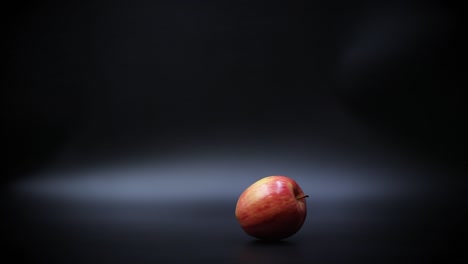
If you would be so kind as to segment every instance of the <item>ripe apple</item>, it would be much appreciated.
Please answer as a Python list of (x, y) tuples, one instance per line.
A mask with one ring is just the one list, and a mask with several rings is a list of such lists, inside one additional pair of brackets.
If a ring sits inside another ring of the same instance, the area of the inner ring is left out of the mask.
[(235, 213), (237, 220), (244, 231), (249, 235), (262, 240), (280, 240), (291, 236), (297, 232), (302, 226), (306, 217), (306, 197), (299, 185), (291, 178), (284, 176), (268, 176), (257, 181), (248, 187), (240, 196), (237, 203)]

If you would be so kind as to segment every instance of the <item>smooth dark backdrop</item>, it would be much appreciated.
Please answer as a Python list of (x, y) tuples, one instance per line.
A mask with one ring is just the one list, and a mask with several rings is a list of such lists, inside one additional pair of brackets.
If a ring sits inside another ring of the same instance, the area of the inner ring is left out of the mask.
[[(278, 252), (298, 260), (321, 260), (325, 263), (358, 260), (422, 260), (456, 258), (460, 251), (453, 234), (463, 234), (458, 215), (462, 207), (460, 197), (466, 164), (463, 142), (465, 136), (460, 62), (462, 51), (459, 9), (449, 2), (421, 1), (182, 1), (38, 1), (2, 9), (4, 67), (2, 82), (3, 151), (2, 182), (6, 185), (4, 203), (8, 249), (17, 259), (49, 263), (156, 262), (173, 258), (186, 261), (213, 260), (241, 262), (257, 261), (285, 261)], [(254, 180), (270, 174), (285, 174), (302, 181), (319, 203), (309, 209), (314, 216), (295, 240), (267, 246), (250, 240), (238, 229), (232, 214), (237, 195)], [(169, 200), (171, 191), (179, 197), (185, 192), (193, 194), (185, 202)], [(163, 166), (144, 170), (137, 165), (143, 161)], [(48, 176), (57, 174), (65, 182), (50, 180)], [(121, 180), (115, 171), (128, 170)], [(184, 256), (177, 252), (182, 248), (187, 251)], [(184, 191), (197, 188), (205, 191)]]

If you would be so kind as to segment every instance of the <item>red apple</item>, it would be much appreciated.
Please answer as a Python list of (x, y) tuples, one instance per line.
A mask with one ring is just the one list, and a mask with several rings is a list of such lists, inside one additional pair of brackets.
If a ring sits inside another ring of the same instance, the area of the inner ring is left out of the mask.
[(244, 231), (249, 235), (262, 240), (280, 240), (291, 236), (297, 232), (302, 226), (306, 217), (306, 197), (299, 185), (291, 178), (284, 176), (268, 176), (257, 181), (247, 188), (240, 196), (237, 203), (235, 214), (238, 221)]

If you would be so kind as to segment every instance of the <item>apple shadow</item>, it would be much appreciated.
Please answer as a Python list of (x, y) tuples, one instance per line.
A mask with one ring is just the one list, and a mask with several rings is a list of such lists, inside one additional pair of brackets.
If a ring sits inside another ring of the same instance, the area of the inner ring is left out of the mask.
[(294, 246), (294, 243), (291, 242), (286, 240), (262, 240), (256, 239), (248, 242), (248, 246), (251, 247), (290, 247)]
[(238, 259), (238, 263), (287, 263), (294, 259), (299, 255), (297, 244), (289, 241), (281, 240), (270, 241), (260, 240), (249, 240), (244, 245), (236, 255), (235, 257)]

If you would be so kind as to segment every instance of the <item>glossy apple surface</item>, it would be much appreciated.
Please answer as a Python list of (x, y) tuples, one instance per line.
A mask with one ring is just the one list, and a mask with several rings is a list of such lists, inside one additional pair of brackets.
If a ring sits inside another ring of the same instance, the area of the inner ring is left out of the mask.
[(237, 220), (244, 231), (249, 235), (262, 240), (280, 240), (291, 236), (299, 231), (305, 221), (307, 212), (306, 205), (306, 197), (299, 185), (291, 178), (284, 176), (268, 176), (257, 181), (247, 188), (240, 196), (237, 203), (235, 213)]

